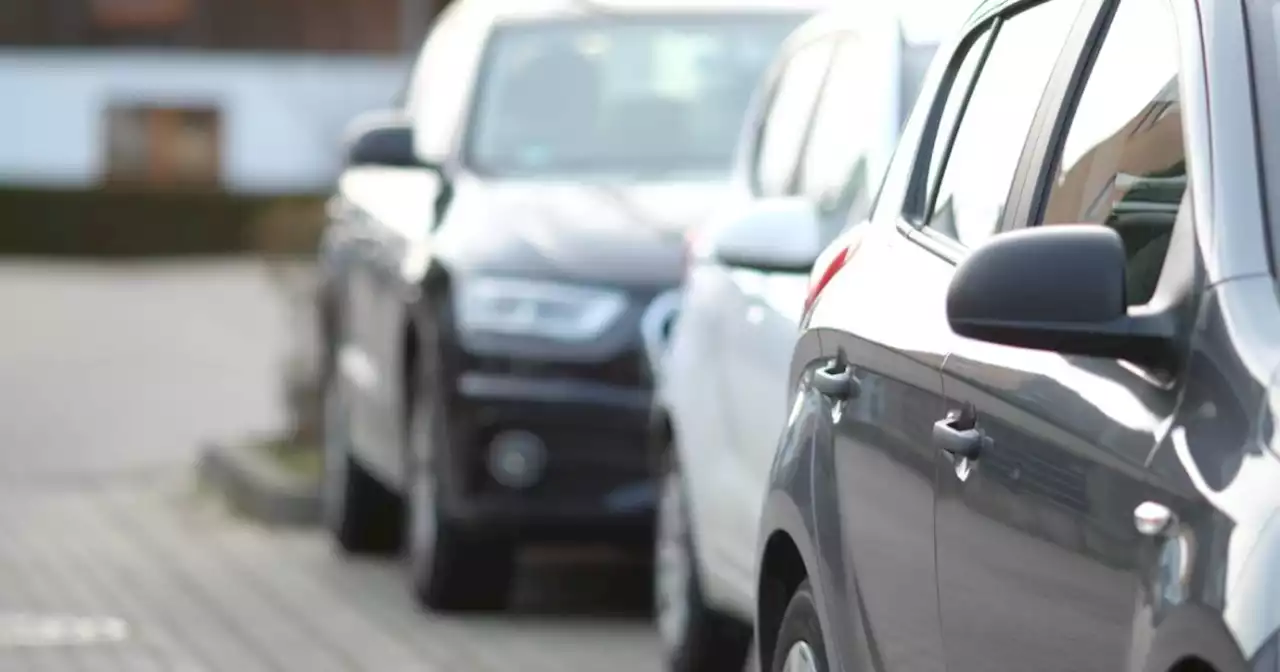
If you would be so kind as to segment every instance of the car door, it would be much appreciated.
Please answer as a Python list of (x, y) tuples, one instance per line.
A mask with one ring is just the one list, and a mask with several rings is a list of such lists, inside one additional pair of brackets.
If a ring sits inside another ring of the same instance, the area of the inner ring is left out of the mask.
[[(1180, 400), (1177, 376), (1123, 362), (1029, 350), (958, 338), (943, 370), (949, 417), (939, 429), (937, 531), (940, 605), (949, 672), (1056, 671), (1141, 669), (1141, 632), (1137, 633), (1141, 558), (1158, 548), (1134, 528), (1135, 509), (1144, 502), (1178, 509), (1177, 486), (1147, 466)], [(1167, 0), (1123, 0), (1105, 3), (1100, 17), (1084, 14), (1085, 28), (1102, 33), (1087, 35), (1086, 59), (1075, 46), (1064, 52), (1060, 73), (1083, 72), (1078, 98), (1051, 90), (1045, 101), (1049, 119), (1065, 118), (1060, 130), (1051, 124), (1029, 149), (1029, 175), (1048, 175), (1047, 196), (1042, 206), (1030, 195), (1012, 225), (1102, 223), (1116, 228), (1127, 247), (1130, 306), (1147, 304), (1161, 273), (1187, 184), (1178, 91), (1179, 53), (1172, 3)], [(985, 438), (974, 458), (949, 454), (943, 446), (965, 429)], [(977, 137), (953, 151), (952, 159), (976, 171), (982, 164)], [(956, 208), (957, 228), (981, 224), (984, 213)], [(1029, 59), (1019, 48), (1008, 53), (1010, 76)], [(949, 187), (959, 204), (970, 186), (957, 182)], [(1035, 194), (1039, 185), (1029, 178), (1026, 192)], [(1184, 259), (1179, 269), (1194, 268), (1195, 259)]]
[(943, 410), (941, 367), (951, 337), (941, 310), (951, 267), (910, 237), (920, 217), (934, 155), (942, 152), (990, 37), (989, 25), (977, 24), (930, 68), (920, 99), (904, 129), (878, 194), (873, 199), (871, 221), (840, 240), (841, 250), (824, 252), (815, 271), (817, 297), (808, 317), (808, 329), (819, 337), (820, 362), (793, 364), (819, 368), (814, 387), (828, 413), (820, 417), (825, 427), (812, 432), (814, 533), (821, 559), (816, 569), (828, 648), (827, 660), (839, 661), (837, 669), (942, 672), (945, 668), (937, 609), (936, 572), (933, 560), (933, 473), (926, 419)]
[[(724, 274), (723, 292), (717, 297), (720, 340), (716, 372), (723, 401), (724, 442), (706, 449), (715, 456), (715, 465), (701, 472), (716, 475), (712, 498), (720, 527), (712, 532), (716, 561), (734, 596), (748, 611), (754, 591), (754, 552), (759, 514), (770, 462), (762, 453), (771, 453), (785, 418), (785, 386), (798, 319), (792, 307), (779, 299), (770, 272), (752, 268), (717, 265), (714, 271)], [(815, 108), (834, 52), (834, 37), (823, 35), (790, 48), (771, 88), (748, 169), (752, 201), (796, 195), (797, 191), (795, 176)], [(792, 284), (804, 283), (802, 277), (792, 277)]]
[(382, 168), (360, 166), (347, 169), (339, 182), (339, 191), (346, 206), (342, 211), (343, 225), (348, 232), (345, 303), (342, 315), (341, 343), (338, 349), (338, 367), (342, 375), (349, 414), (351, 439), (358, 454), (368, 462), (369, 455), (362, 449), (377, 444), (379, 427), (374, 408), (381, 383), (379, 370), (372, 349), (378, 294), (375, 269), (384, 237), (384, 226), (377, 216), (377, 187)]
[(366, 221), (368, 235), (359, 255), (359, 268), (352, 271), (351, 358), (362, 380), (350, 405), (354, 452), (388, 484), (398, 485), (403, 466), (405, 366), (404, 357), (409, 305), (429, 263), (431, 235), (441, 225), (439, 208), (444, 182), (457, 177), (453, 160), (489, 27), (484, 13), (467, 12), (461, 2), (442, 11), (416, 59), (405, 96), (404, 112), (412, 119), (417, 156), (436, 165), (441, 171), (424, 167), (362, 167), (344, 174), (345, 191)]
[(342, 179), (344, 195), (353, 205), (348, 216), (354, 218), (360, 235), (350, 265), (344, 344), (339, 358), (349, 384), (352, 440), (359, 456), (385, 478), (394, 481), (400, 466), (399, 450), (402, 425), (401, 395), (404, 378), (402, 357), (406, 315), (405, 311), (413, 281), (408, 265), (426, 258), (431, 225), (430, 204), (440, 182), (432, 172), (422, 168), (360, 167), (348, 170)]
[[(935, 557), (935, 460), (932, 439), (933, 424), (945, 411), (942, 366), (955, 338), (945, 319), (946, 292), (956, 267), (948, 246), (961, 247), (951, 232), (960, 231), (966, 244), (976, 244), (993, 235), (1016, 174), (1023, 140), (1034, 123), (1040, 97), (1081, 3), (1077, 0), (1049, 0), (1018, 16), (976, 15), (940, 74), (932, 75), (933, 88), (942, 92), (927, 102), (928, 122), (921, 131), (916, 113), (904, 134), (903, 145), (923, 136), (906, 193), (894, 185), (893, 169), (869, 232), (823, 292), (834, 299), (815, 306), (813, 321), (828, 324), (819, 336), (826, 361), (835, 437), (828, 463), (815, 465), (815, 507), (823, 556), (832, 566), (825, 581), (836, 623), (833, 632), (865, 632), (866, 643), (849, 636), (836, 654), (844, 662), (864, 657), (868, 669), (941, 671), (950, 668), (938, 614), (938, 572)], [(1043, 54), (1023, 60), (1018, 88), (1003, 86), (1009, 73), (993, 60), (1030, 36), (1038, 38)], [(992, 107), (994, 87), (1002, 110), (1000, 127), (973, 122), (974, 110)], [(946, 189), (959, 178), (984, 188), (959, 201), (966, 209), (956, 214), (956, 201)], [(969, 212), (993, 213), (985, 227), (969, 222)], [(960, 156), (956, 150), (985, 142), (985, 153)], [(987, 161), (980, 174), (973, 174), (975, 157)], [(894, 217), (887, 227), (881, 223), (884, 209)]]
[[(869, 63), (893, 64), (893, 44), (867, 32), (838, 32), (833, 38), (833, 57), (795, 167), (797, 173), (789, 191), (812, 202), (818, 220), (820, 248), (836, 238), (851, 221), (866, 221), (873, 192), (891, 154), (897, 131), (897, 77), (892, 67), (868, 67)], [(785, 423), (789, 388), (787, 383), (810, 273), (767, 270), (740, 273), (738, 288), (745, 307), (732, 314), (733, 325), (724, 332), (731, 358), (724, 374), (732, 379), (725, 389), (739, 436), (730, 456), (739, 485), (732, 490), (731, 510), (737, 512), (742, 531), (732, 537), (734, 557), (751, 558), (764, 494), (779, 435)]]

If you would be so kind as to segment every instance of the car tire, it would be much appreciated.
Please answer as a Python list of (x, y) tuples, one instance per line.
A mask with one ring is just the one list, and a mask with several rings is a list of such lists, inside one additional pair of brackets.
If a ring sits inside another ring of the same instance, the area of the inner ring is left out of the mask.
[(750, 627), (707, 606), (698, 579), (695, 542), (692, 531), (684, 481), (674, 451), (670, 448), (659, 486), (659, 499), (654, 542), (654, 611), (669, 672), (741, 672), (746, 661), (751, 638)]
[(351, 456), (348, 414), (340, 376), (330, 376), (324, 388), (323, 417), (323, 480), (321, 498), (323, 520), (340, 550), (349, 553), (391, 553), (399, 548), (403, 509), (400, 499), (359, 465)]
[(515, 574), (515, 548), (509, 540), (486, 535), (480, 530), (467, 529), (441, 514), (440, 491), (437, 486), (438, 464), (433, 455), (448, 440), (447, 419), (437, 394), (415, 392), (411, 401), (406, 441), (406, 518), (405, 522), (406, 558), (410, 588), (421, 606), (433, 611), (485, 611), (500, 610), (506, 606)]
[(829, 672), (826, 656), (825, 643), (811, 587), (807, 579), (798, 588), (792, 597), (784, 614), (774, 650), (770, 672)]

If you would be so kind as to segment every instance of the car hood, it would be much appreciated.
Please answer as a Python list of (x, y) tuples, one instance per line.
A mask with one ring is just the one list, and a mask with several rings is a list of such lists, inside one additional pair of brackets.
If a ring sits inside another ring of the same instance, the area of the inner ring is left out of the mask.
[(683, 249), (685, 233), (701, 225), (730, 192), (727, 181), (640, 183), (494, 182), (465, 177), (455, 185), (455, 192), (445, 220), (434, 239), (435, 257), (452, 269), (464, 272), (481, 272), (612, 285), (664, 287), (677, 285), (683, 273)]

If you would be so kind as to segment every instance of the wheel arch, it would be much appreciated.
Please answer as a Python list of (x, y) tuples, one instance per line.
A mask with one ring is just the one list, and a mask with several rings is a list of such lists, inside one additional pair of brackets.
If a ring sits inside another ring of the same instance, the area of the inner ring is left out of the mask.
[(756, 643), (758, 658), (762, 663), (772, 660), (779, 628), (788, 604), (798, 588), (810, 576), (805, 561), (794, 539), (784, 530), (779, 529), (771, 533), (763, 546), (758, 573), (756, 616)]

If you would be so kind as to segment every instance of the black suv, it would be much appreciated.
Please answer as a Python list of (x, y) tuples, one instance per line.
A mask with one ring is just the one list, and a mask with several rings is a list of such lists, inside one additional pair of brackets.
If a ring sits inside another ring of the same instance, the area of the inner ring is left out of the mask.
[(325, 389), (326, 519), (341, 548), (350, 551), (392, 550), (406, 541), (410, 581), (415, 594), (432, 609), (500, 607), (508, 593), (516, 544), (523, 541), (601, 540), (650, 545), (653, 497), (645, 440), (651, 388), (642, 352), (641, 324), (656, 299), (674, 291), (682, 275), (684, 235), (724, 194), (748, 99), (783, 39), (811, 13), (786, 0), (723, 9), (692, 2), (676, 4), (558, 0), (524, 3), (459, 0), (446, 10), (425, 42), (402, 107), (356, 121), (321, 252), (323, 324), (328, 362)]
[(1280, 344), (1276, 213), (1280, 211), (1280, 87), (1275, 0), (1007, 0), (982, 4), (954, 43), (940, 50), (862, 236), (815, 271), (814, 300), (793, 358), (794, 404), (775, 459), (761, 525), (756, 633), (761, 659), (774, 670), (868, 670), (926, 672), (1276, 671), (1280, 601), (1280, 454), (1275, 421)]

